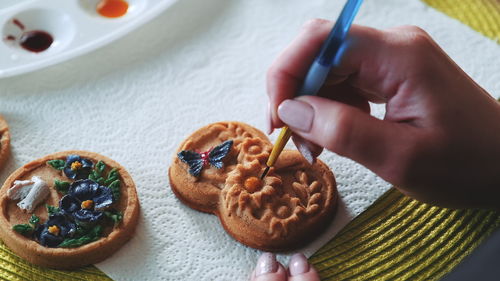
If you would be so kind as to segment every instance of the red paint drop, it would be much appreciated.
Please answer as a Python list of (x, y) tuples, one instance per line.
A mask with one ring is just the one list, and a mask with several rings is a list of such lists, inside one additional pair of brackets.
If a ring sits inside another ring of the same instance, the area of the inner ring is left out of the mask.
[(37, 30), (32, 31), (24, 32), (20, 40), (20, 46), (29, 51), (37, 53), (44, 51), (50, 47), (53, 42), (53, 38), (48, 32)]

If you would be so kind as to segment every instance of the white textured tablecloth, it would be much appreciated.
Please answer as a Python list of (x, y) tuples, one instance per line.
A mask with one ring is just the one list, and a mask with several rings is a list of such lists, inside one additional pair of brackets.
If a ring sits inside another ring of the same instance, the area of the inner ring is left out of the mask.
[[(176, 148), (183, 139), (196, 129), (209, 123), (225, 120), (242, 121), (264, 129), (265, 89), (265, 73), (272, 60), (293, 38), (306, 20), (316, 17), (335, 19), (345, 1), (317, 0), (236, 1), (222, 0), (201, 1), (180, 0), (177, 4), (154, 21), (109, 46), (74, 60), (31, 74), (0, 80), (0, 111), (10, 124), (12, 135), (12, 156), (0, 176), (2, 181), (16, 168), (33, 159), (61, 150), (78, 149), (94, 151), (113, 158), (127, 168), (136, 182), (142, 209), (142, 217), (135, 237), (111, 258), (96, 265), (115, 280), (246, 280), (260, 252), (238, 244), (225, 233), (216, 217), (194, 211), (178, 202), (169, 187), (167, 171)], [(500, 49), (497, 44), (416, 0), (366, 0), (355, 22), (380, 28), (413, 23), (426, 29), (461, 67), (497, 98), (500, 93)], [(364, 168), (348, 160), (327, 152), (320, 156), (336, 173), (342, 203), (339, 214), (327, 233), (303, 250), (310, 256), (350, 220), (364, 210), (391, 186)], [(375, 107), (374, 112), (380, 118), (383, 114), (383, 107)]]

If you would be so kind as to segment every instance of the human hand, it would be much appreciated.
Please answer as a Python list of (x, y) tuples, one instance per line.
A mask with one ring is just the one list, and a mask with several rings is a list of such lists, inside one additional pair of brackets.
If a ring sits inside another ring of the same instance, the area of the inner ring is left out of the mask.
[[(267, 78), (269, 101), (269, 131), (287, 124), (293, 131), (295, 135), (308, 141), (314, 155), (318, 155), (323, 147), (354, 160), (370, 169), (405, 193), (421, 201), (452, 207), (500, 207), (500, 105), (460, 69), (423, 30), (411, 26), (395, 28), (383, 31), (361, 26), (352, 26), (347, 40), (348, 47), (339, 64), (332, 69), (325, 85), (317, 96), (294, 97), (311, 63), (332, 27), (332, 23), (324, 20), (314, 20), (306, 24), (298, 36), (270, 67)], [(386, 113), (383, 121), (371, 116), (368, 102), (386, 103)]]
[(303, 254), (295, 254), (290, 258), (288, 271), (285, 269), (281, 263), (277, 262), (274, 254), (270, 253), (263, 253), (258, 260), (255, 270), (252, 272), (250, 281), (320, 281), (319, 276), (313, 266), (309, 264), (306, 258)]

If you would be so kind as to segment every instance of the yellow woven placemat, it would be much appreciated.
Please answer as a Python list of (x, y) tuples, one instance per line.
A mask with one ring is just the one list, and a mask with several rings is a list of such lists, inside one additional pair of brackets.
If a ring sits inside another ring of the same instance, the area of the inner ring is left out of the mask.
[(500, 213), (483, 210), (453, 210), (435, 207), (415, 201), (405, 196), (395, 189), (391, 189), (368, 209), (354, 220), (326, 245), (310, 258), (311, 263), (318, 269), (323, 280), (438, 280), (455, 266), (495, 229), (500, 226)]
[[(419, 203), (404, 196), (395, 189), (391, 189), (363, 213), (349, 224), (333, 239), (309, 259), (319, 271), (323, 280), (384, 280), (391, 279), (408, 280), (437, 280), (453, 268), (496, 228), (500, 226), (500, 214), (482, 210), (450, 210)], [(467, 24), (484, 35), (500, 42), (500, 0), (421, 0), (429, 5)], [(30, 265), (12, 253), (4, 244), (0, 241), (0, 280), (19, 280), (97, 280), (112, 280), (96, 268), (92, 266), (75, 271), (52, 270)]]
[(422, 0), (422, 1), (448, 15), (457, 19), (490, 38), (500, 43), (500, 0)]

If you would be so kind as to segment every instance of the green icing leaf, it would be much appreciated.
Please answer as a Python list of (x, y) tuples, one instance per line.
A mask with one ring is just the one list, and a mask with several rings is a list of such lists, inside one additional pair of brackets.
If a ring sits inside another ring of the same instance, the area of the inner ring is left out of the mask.
[(70, 182), (60, 181), (56, 179), (54, 183), (54, 185), (57, 191), (63, 194), (65, 194), (67, 193), (70, 186)]
[(92, 170), (90, 173), (88, 178), (95, 181), (98, 178), (102, 176), (95, 170)]
[(58, 247), (65, 248), (73, 248), (81, 246), (97, 240), (100, 238), (102, 231), (102, 226), (98, 225), (97, 224), (94, 228), (90, 229), (87, 233), (82, 236), (78, 238), (69, 238), (65, 239), (62, 243), (58, 245)]
[(115, 226), (118, 225), (123, 218), (123, 216), (121, 212), (113, 210), (109, 211), (106, 211), (104, 212), (105, 216), (112, 220), (113, 221)]
[(96, 171), (98, 170), (93, 170), (89, 175), (89, 177), (88, 178), (102, 185), (106, 182), (102, 176), (102, 172)]
[(95, 167), (95, 170), (100, 174), (98, 175), (102, 175), (102, 174), (104, 171), (106, 167), (105, 163), (102, 161), (98, 161), (98, 162)]
[(117, 178), (119, 174), (118, 171), (118, 169), (117, 168), (113, 168), (113, 169), (109, 171), (108, 175), (108, 179), (114, 177), (116, 177)]
[(95, 226), (91, 231), (90, 234), (98, 238), (100, 237), (103, 229), (103, 227), (99, 225)]
[(95, 169), (91, 171), (91, 172), (88, 177), (90, 179), (102, 185), (105, 181), (102, 175), (106, 167), (105, 163), (102, 161), (97, 161), (99, 162), (95, 165)]
[(30, 224), (34, 226), (35, 226), (40, 222), (40, 218), (38, 217), (34, 214), (30, 217), (29, 222)]
[(120, 180), (114, 180), (108, 187), (112, 190), (113, 196), (113, 198), (115, 202), (119, 201), (120, 197)]
[(28, 224), (17, 224), (12, 227), (13, 230), (19, 233), (24, 236), (30, 236), (33, 232), (33, 227)]
[(46, 205), (47, 211), (49, 215), (49, 216), (55, 213), (61, 212), (59, 211), (61, 210), (57, 207), (49, 205)]
[(97, 240), (95, 237), (91, 237), (86, 235), (79, 238), (71, 238), (65, 239), (62, 243), (58, 245), (58, 247), (65, 248), (73, 248), (81, 246)]
[(113, 182), (119, 179), (119, 174), (117, 168), (113, 168), (108, 174), (107, 178), (104, 183), (104, 185), (108, 186)]
[(65, 161), (63, 160), (57, 159), (55, 160), (51, 160), (47, 161), (47, 164), (58, 170), (63, 170), (65, 165)]
[(103, 185), (104, 183), (105, 182), (103, 177), (100, 177), (95, 180), (95, 181), (100, 184)]
[(116, 180), (118, 179), (108, 179), (104, 181), (103, 185), (110, 187), (109, 186), (110, 184)]

